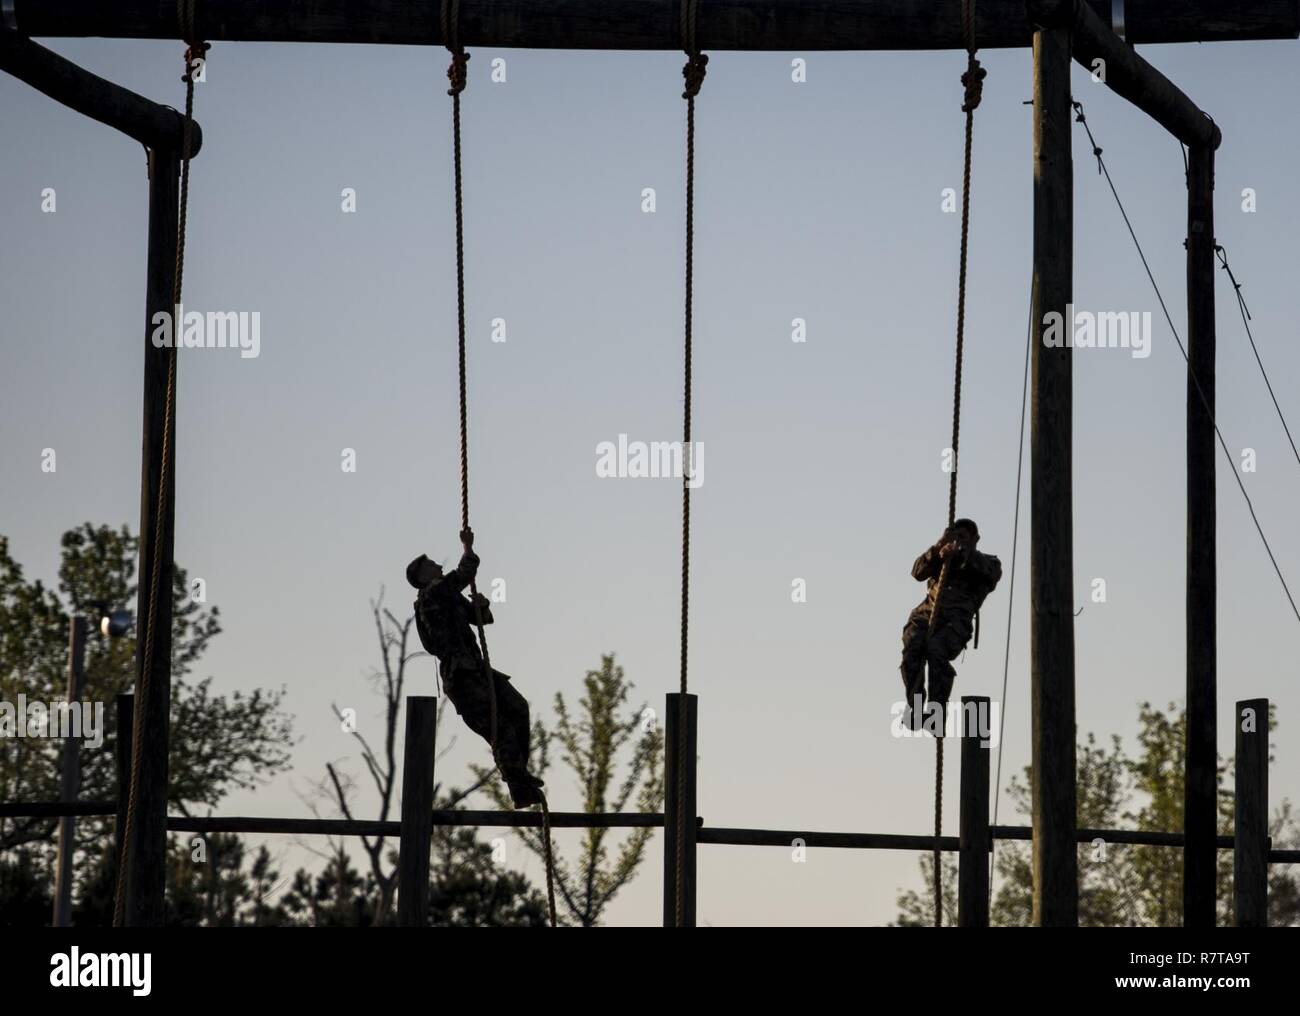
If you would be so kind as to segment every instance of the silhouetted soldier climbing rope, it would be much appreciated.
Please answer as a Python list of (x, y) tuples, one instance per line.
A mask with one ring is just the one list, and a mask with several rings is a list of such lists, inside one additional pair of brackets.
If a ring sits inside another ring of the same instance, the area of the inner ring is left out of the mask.
[(956, 673), (950, 662), (964, 650), (974, 632), (978, 648), (978, 611), (1001, 578), (1002, 568), (998, 558), (978, 551), (979, 531), (972, 519), (957, 519), (934, 545), (917, 558), (912, 570), (913, 579), (929, 582), (926, 599), (912, 611), (903, 632), (902, 679), (914, 729), (920, 729), (926, 695), (925, 678), (928, 664), (929, 677), (928, 700), (939, 707), (935, 722), (941, 723)]
[[(473, 532), (466, 529), (461, 535), (464, 551), (458, 566), (445, 576), (440, 565), (423, 555), (410, 562), (406, 571), (407, 581), (419, 591), (414, 605), (417, 631), (425, 649), (439, 659), (443, 693), (450, 699), (468, 726), (488, 742), (517, 809), (541, 803), (543, 781), (529, 773), (530, 719), (528, 703), (512, 684), (510, 677), (492, 668), (492, 690), (484, 679), (485, 664), (473, 628), (476, 622), (485, 625), (493, 623), (488, 599), (476, 592), (472, 601), (462, 594), (474, 581), (480, 560), (473, 550)], [(496, 698), (494, 719), (491, 692)]]

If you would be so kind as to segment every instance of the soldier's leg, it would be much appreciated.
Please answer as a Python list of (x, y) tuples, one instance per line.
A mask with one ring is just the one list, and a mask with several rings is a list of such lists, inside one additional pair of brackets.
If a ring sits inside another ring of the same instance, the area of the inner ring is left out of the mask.
[(444, 675), (442, 686), (445, 697), (451, 700), (458, 713), (470, 729), (490, 744), (491, 740), (491, 715), (487, 689), (481, 667), (457, 667), (450, 674)]
[(972, 633), (971, 618), (964, 615), (940, 616), (933, 635), (928, 641), (927, 660), (929, 675), (929, 699), (944, 706), (948, 702), (955, 679), (955, 669), (951, 663), (967, 645)]
[[(496, 740), (494, 760), (510, 790), (515, 807), (521, 808), (540, 802), (540, 781), (527, 772), (530, 729), (528, 702), (514, 688), (507, 676), (493, 669), (494, 686), (496, 693)], [(481, 665), (474, 667), (460, 667), (444, 679), (442, 688), (468, 726), (492, 747), (492, 701)]]
[(498, 761), (508, 782), (521, 778), (528, 779), (528, 767), (531, 731), (529, 706), (527, 701), (515, 687), (507, 675), (494, 670), (497, 705), (498, 735)]
[(913, 695), (924, 693), (924, 671), (926, 655), (926, 640), (929, 624), (929, 611), (918, 607), (910, 614), (902, 634), (903, 648), (900, 669), (905, 695), (910, 702)]

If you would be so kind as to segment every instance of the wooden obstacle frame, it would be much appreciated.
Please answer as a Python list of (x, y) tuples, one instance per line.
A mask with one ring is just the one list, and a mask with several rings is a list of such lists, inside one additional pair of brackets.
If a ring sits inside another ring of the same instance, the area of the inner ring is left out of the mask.
[[(1215, 461), (1213, 409), (1215, 366), (1213, 190), (1215, 153), (1223, 138), (1214, 121), (1132, 48), (1138, 43), (1300, 38), (1300, 0), (1021, 0), (979, 0), (975, 40), (979, 48), (1034, 47), (1033, 317), (1041, 340), (1046, 314), (1064, 314), (1072, 296), (1073, 200), (1070, 69), (1076, 60), (1092, 71), (1103, 60), (1106, 86), (1145, 112), (1188, 147), (1187, 306), (1188, 310), (1186, 663), (1187, 735), (1184, 833), (1078, 829), (1075, 810), (1075, 712), (1072, 528), (1071, 349), (1033, 341), (1030, 567), (1033, 827), (990, 826), (987, 745), (962, 738), (960, 837), (940, 837), (938, 848), (959, 853), (959, 924), (988, 924), (988, 854), (995, 839), (1033, 840), (1033, 924), (1044, 926), (1077, 924), (1077, 844), (1096, 840), (1181, 848), (1184, 853), (1184, 922), (1202, 928), (1215, 922), (1215, 851), (1233, 848), (1237, 923), (1266, 924), (1268, 864), (1300, 862), (1300, 851), (1271, 850), (1267, 834), (1268, 702), (1258, 699), (1238, 702), (1236, 817), (1233, 837), (1217, 836)], [(175, 489), (160, 490), (167, 352), (149, 341), (154, 313), (171, 309), (180, 164), (199, 151), (203, 138), (195, 123), (190, 152), (182, 154), (183, 118), (173, 110), (99, 78), (31, 41), (33, 37), (179, 38), (175, 6), (160, 0), (0, 0), (0, 68), (62, 103), (139, 141), (149, 150), (149, 209), (141, 485), (141, 534), (161, 526), (160, 589), (171, 589)], [(136, 730), (129, 696), (119, 697), (119, 781), (129, 779), (131, 737), (142, 738), (142, 769), (127, 867), (127, 924), (161, 925), (167, 832), (399, 835), (399, 919), (406, 925), (426, 922), (430, 831), (437, 825), (514, 827), (541, 825), (538, 813), (433, 812), (433, 698), (409, 698), (401, 822), (166, 816), (171, 598), (162, 596), (156, 630), (149, 630), (144, 602), (138, 611), (138, 646), (154, 645), (155, 670)], [(696, 38), (705, 51), (962, 49), (961, 0), (702, 0)], [(681, 50), (679, 0), (460, 0), (460, 42), (467, 47)], [(442, 45), (438, 2), (417, 5), (401, 0), (203, 0), (196, 8), (195, 34), (207, 40)], [(677, 738), (687, 740), (685, 863), (677, 872), (672, 851), (665, 849), (665, 924), (675, 923), (672, 903), (679, 878), (685, 880), (689, 905), (682, 924), (695, 924), (696, 856), (699, 844), (790, 846), (796, 839), (813, 848), (934, 850), (935, 836), (709, 828), (699, 819), (695, 793), (696, 698), (688, 695), (688, 730), (677, 729), (677, 695), (668, 695), (665, 763), (668, 799), (661, 814), (552, 814), (554, 828), (662, 826), (675, 842)], [(118, 802), (0, 803), (1, 816), (116, 815), (121, 839), (126, 804)], [(140, 575), (151, 574), (153, 541), (141, 540)], [(1240, 715), (1249, 708), (1260, 718), (1258, 732), (1243, 732)]]

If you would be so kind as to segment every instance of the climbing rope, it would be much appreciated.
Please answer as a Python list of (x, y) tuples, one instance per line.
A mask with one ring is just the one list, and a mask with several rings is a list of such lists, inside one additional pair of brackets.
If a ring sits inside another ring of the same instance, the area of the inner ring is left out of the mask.
[[(462, 155), (460, 97), (467, 85), (467, 66), (469, 58), (459, 40), (459, 0), (441, 0), (440, 19), (444, 42), (452, 57), (446, 74), (449, 82), (448, 94), (452, 99), (458, 351), (460, 487), (462, 534), (470, 534), (468, 428), (467, 364)], [(476, 579), (470, 579), (470, 589), (477, 637), (481, 652), (482, 669), (488, 692), (490, 715), (490, 742), (495, 772), (500, 770), (498, 755), (498, 702)], [(554, 868), (548, 805), (542, 793), (543, 834), (550, 921), (552, 927), (557, 927), (554, 886)]]
[[(952, 467), (949, 481), (948, 528), (955, 522), (959, 457), (961, 392), (964, 346), (972, 160), (974, 112), (981, 102), (983, 82), (987, 74), (978, 61), (975, 28), (975, 0), (963, 0), (963, 35), (968, 58), (967, 68), (960, 79), (965, 92), (962, 110), (965, 114), (963, 190), (960, 248), (952, 426)], [(942, 726), (936, 739), (936, 757), (933, 871), (934, 927), (942, 926), (942, 855), (940, 843), (942, 828), (943, 731)], [(950, 561), (945, 560), (942, 566), (931, 615), (931, 623), (937, 617), (939, 604), (949, 572)]]
[[(465, 53), (458, 40), (459, 0), (444, 0), (441, 7), (443, 34), (452, 57), (447, 73), (450, 85), (448, 92), (453, 101), (453, 127), (455, 238), (457, 283), (460, 483), (461, 503), (461, 528), (463, 533), (470, 533), (467, 375), (466, 336), (466, 305), (464, 287), (463, 192), (460, 96), (467, 84), (467, 66), (469, 55)], [(473, 578), (470, 583), (478, 640), (480, 644), (484, 679), (488, 686), (490, 709), (490, 740), (495, 764), (498, 746), (498, 723), (496, 695), (476, 582)]]
[[(194, 67), (210, 47), (196, 38), (194, 12), (195, 0), (178, 0), (177, 8), (180, 38), (188, 44), (184, 55), (185, 69), (182, 79), (186, 87), (185, 109), (182, 130), (181, 175), (171, 308), (174, 340), (168, 350), (159, 485), (151, 540), (152, 556), (143, 660), (133, 708), (134, 722), (125, 824), (120, 836), (121, 852), (118, 861), (118, 880), (114, 906), (113, 926), (120, 927), (125, 924), (126, 892), (131, 845), (141, 774), (147, 700), (152, 683), (155, 658), (155, 646), (161, 585), (161, 562), (163, 555), (167, 493), (171, 478), (170, 460), (173, 436), (180, 321), (173, 319), (181, 303), (187, 221), (194, 97)], [(152, 171), (161, 173), (163, 159), (152, 166)]]
[(1097, 144), (1085, 117), (1082, 104), (1076, 101), (1071, 103), (1076, 112), (1076, 121), (1084, 127), (1098, 162), (1099, 174), (1104, 175), (1159, 303), (1168, 326), (1188, 367), (1188, 373), (1202, 405), (1211, 422), (1220, 446), (1229, 463), (1229, 471), (1234, 478), (1245, 502), (1259, 537), (1278, 577), (1293, 614), (1300, 622), (1300, 610), (1263, 529), (1234, 459), (1218, 425), (1217, 420), (1198, 378), (1191, 366), (1186, 348), (1180, 336), (1113, 181), (1102, 157), (1102, 150)]
[(688, 630), (690, 542), (690, 482), (694, 464), (692, 450), (692, 351), (695, 98), (701, 89), (709, 58), (699, 51), (696, 34), (698, 0), (682, 0), (680, 32), (687, 61), (682, 70), (685, 86), (682, 96), (687, 101), (686, 162), (685, 298), (684, 307), (684, 429), (683, 463), (690, 462), (692, 468), (683, 470), (680, 638), (680, 678), (677, 732), (676, 843), (675, 925), (681, 928), (685, 919), (687, 892), (685, 867), (687, 810), (686, 805), (686, 781), (688, 726)]

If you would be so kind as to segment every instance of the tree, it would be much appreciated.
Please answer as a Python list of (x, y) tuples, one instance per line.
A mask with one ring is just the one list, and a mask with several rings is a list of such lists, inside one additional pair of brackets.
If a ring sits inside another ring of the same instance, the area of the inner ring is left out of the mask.
[[(82, 798), (106, 800), (116, 797), (116, 695), (131, 689), (135, 679), (134, 638), (105, 638), (92, 621), (106, 612), (134, 608), (138, 541), (128, 530), (85, 524), (62, 535), (58, 591), (25, 577), (21, 565), (11, 556), (8, 538), (0, 536), (0, 700), (59, 701), (65, 697), (69, 617), (80, 614), (92, 619), (86, 647), (84, 701), (104, 703), (105, 737), (99, 751), (82, 751)], [(290, 718), (280, 708), (284, 691), (260, 689), (221, 695), (214, 692), (211, 677), (195, 681), (190, 676), (212, 639), (221, 631), (218, 609), (191, 598), (187, 572), (178, 566), (174, 570), (171, 726), (173, 750), (169, 760), (169, 804), (180, 813), (216, 806), (230, 791), (255, 787), (288, 767), (292, 735)], [(0, 738), (0, 797), (6, 800), (50, 800), (59, 798), (61, 741), (54, 738)], [(0, 864), (15, 864), (22, 849), (41, 879), (49, 880), (55, 820), (0, 820)], [(78, 897), (111, 865), (111, 818), (79, 819)], [(0, 891), (0, 911), (9, 898)]]
[[(1077, 814), (1080, 828), (1130, 828), (1145, 831), (1165, 831), (1182, 829), (1184, 777), (1185, 714), (1173, 703), (1163, 712), (1144, 702), (1139, 710), (1138, 756), (1128, 757), (1118, 736), (1111, 736), (1108, 747), (1101, 747), (1092, 733), (1077, 747)], [(1134, 926), (1174, 926), (1182, 924), (1182, 851), (1163, 847), (1109, 844), (1099, 840), (1079, 847), (1079, 925), (1097, 927)], [(1032, 910), (1032, 872), (1029, 847), (1022, 843), (997, 843), (995, 866), (1000, 881), (991, 907), (990, 924), (1001, 926), (1028, 926)], [(1300, 925), (1300, 879), (1283, 866), (1273, 866), (1269, 874), (1269, 919), (1272, 926)], [(933, 902), (929, 893), (908, 890), (899, 895), (899, 927), (933, 924)], [(1232, 856), (1230, 851), (1218, 852), (1217, 893), (1218, 924), (1232, 924)], [(1220, 762), (1218, 769), (1220, 834), (1231, 835), (1233, 822), (1232, 763)], [(1284, 800), (1269, 824), (1275, 847), (1300, 843), (1300, 827), (1292, 816), (1290, 803)], [(1013, 777), (1006, 792), (1019, 814), (1032, 815), (1031, 771), (1027, 766), (1020, 778)], [(955, 923), (957, 863), (945, 856), (945, 921)], [(933, 869), (929, 854), (920, 861), (927, 882)]]
[[(634, 685), (626, 679), (613, 654), (603, 655), (600, 670), (587, 672), (578, 716), (572, 715), (562, 693), (555, 694), (556, 728), (549, 733), (539, 719), (534, 725), (532, 771), (544, 776), (550, 764), (549, 745), (558, 744), (564, 762), (576, 777), (585, 813), (622, 812), (633, 798), (640, 813), (661, 811), (664, 798), (664, 780), (661, 764), (664, 747), (663, 733), (644, 704), (638, 710), (623, 712)], [(565, 921), (586, 927), (596, 926), (609, 903), (632, 878), (641, 862), (652, 828), (631, 829), (610, 862), (610, 829), (593, 828), (585, 830), (576, 867), (571, 869), (556, 852), (554, 859), (555, 887)], [(486, 793), (502, 809), (510, 807), (509, 795), (494, 771), (474, 767)], [(545, 861), (545, 846), (541, 829), (519, 827), (515, 831), (534, 854)], [(621, 782), (616, 782), (620, 752), (630, 745), (632, 750)]]

